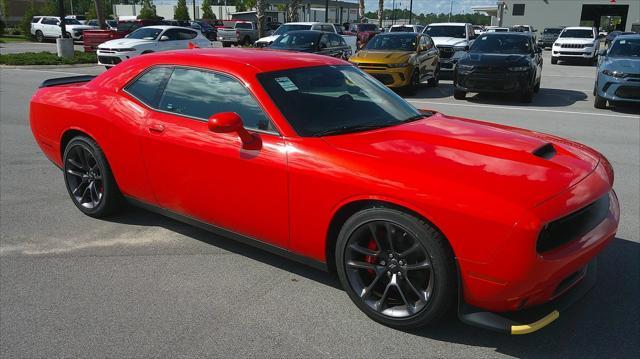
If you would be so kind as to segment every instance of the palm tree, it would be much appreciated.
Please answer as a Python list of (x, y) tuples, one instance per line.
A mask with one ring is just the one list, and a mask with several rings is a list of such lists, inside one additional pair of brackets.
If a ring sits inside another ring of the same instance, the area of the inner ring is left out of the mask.
[(379, 27), (381, 28), (383, 27), (383, 23), (384, 5), (384, 0), (379, 0), (378, 19), (379, 23)]
[(265, 0), (256, 0), (256, 12), (257, 24), (258, 36), (259, 38), (264, 37), (264, 23), (263, 23), (265, 8), (266, 10), (267, 1)]
[(359, 21), (361, 22), (364, 20), (365, 16), (365, 1), (363, 0), (359, 0)]

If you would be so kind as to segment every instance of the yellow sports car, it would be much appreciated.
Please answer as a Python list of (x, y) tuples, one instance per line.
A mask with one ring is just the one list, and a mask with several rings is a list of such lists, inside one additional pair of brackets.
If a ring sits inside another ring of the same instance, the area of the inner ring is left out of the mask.
[(398, 32), (391, 32), (377, 35), (366, 44), (364, 48), (351, 57), (349, 61), (371, 75), (390, 88), (415, 90), (424, 80), (428, 81), (429, 86), (437, 86), (439, 79), (439, 58), (438, 51), (430, 37), (425, 34)]

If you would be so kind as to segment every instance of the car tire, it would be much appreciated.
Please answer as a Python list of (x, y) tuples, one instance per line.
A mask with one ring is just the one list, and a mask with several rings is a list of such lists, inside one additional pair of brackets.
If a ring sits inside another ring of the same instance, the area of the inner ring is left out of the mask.
[(407, 92), (411, 95), (414, 95), (417, 91), (420, 86), (420, 80), (419, 69), (416, 68), (412, 73), (409, 85), (408, 84), (406, 88)]
[(226, 42), (222, 42), (222, 46), (225, 48), (227, 48), (231, 46), (231, 44)]
[(123, 198), (111, 171), (110, 167), (102, 150), (94, 140), (85, 136), (77, 136), (70, 140), (65, 148), (63, 156), (63, 168), (65, 185), (74, 204), (80, 211), (89, 216), (97, 218), (101, 218), (113, 213), (119, 209), (123, 202)]
[(35, 34), (35, 37), (36, 41), (41, 43), (44, 42), (44, 36), (42, 32), (43, 31), (37, 30)]
[(65, 33), (67, 38), (69, 38), (73, 40), (73, 38), (71, 34), (72, 33), (67, 32)]
[(534, 89), (532, 88), (527, 88), (523, 90), (521, 94), (521, 102), (526, 103), (531, 103), (534, 95)]
[(465, 100), (466, 96), (467, 93), (464, 91), (456, 89), (454, 89), (454, 98), (458, 100)]
[(251, 41), (249, 36), (245, 36), (243, 40), (243, 44), (241, 45), (251, 45)]
[(553, 57), (552, 55), (551, 60), (551, 64), (556, 64), (558, 63), (558, 59), (557, 57)]
[(541, 85), (541, 78), (536, 84), (533, 89), (534, 94), (535, 93), (539, 93)]
[(357, 213), (350, 217), (341, 228), (336, 245), (335, 261), (339, 278), (346, 292), (359, 309), (372, 319), (387, 326), (403, 330), (415, 329), (433, 324), (450, 310), (456, 302), (457, 286), (457, 276), (453, 253), (444, 236), (430, 224), (415, 216), (395, 209), (385, 208), (370, 208)]
[(604, 98), (598, 95), (596, 91), (594, 99), (594, 107), (598, 109), (606, 109), (607, 107), (607, 100)]
[(434, 72), (434, 77), (430, 78), (428, 81), (428, 86), (431, 87), (437, 87), (439, 84), (439, 75), (440, 77), (439, 70), (439, 65)]

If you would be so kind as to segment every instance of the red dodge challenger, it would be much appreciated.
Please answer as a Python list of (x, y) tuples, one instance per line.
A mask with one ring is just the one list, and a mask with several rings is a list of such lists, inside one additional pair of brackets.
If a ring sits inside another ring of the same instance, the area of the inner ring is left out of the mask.
[(410, 329), (431, 324), (455, 305), (462, 322), (513, 334), (526, 334), (547, 325), (594, 284), (595, 256), (614, 238), (619, 220), (619, 204), (613, 189), (613, 168), (601, 154), (583, 145), (546, 134), (446, 115), (434, 111), (418, 110), (364, 72), (342, 60), (309, 54), (237, 49), (198, 49), (147, 55), (131, 59), (98, 76), (71, 77), (46, 80), (31, 99), (30, 118), (33, 135), (46, 156), (63, 170), (66, 187), (75, 206), (88, 216), (103, 217), (117, 210), (126, 201), (326, 270), (335, 271), (350, 298), (369, 317), (393, 328)]

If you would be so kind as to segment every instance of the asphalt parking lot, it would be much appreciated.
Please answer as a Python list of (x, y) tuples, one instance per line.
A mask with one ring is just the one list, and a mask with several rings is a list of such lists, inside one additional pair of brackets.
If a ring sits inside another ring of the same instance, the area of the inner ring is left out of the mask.
[(263, 357), (576, 357), (635, 357), (640, 350), (640, 222), (640, 109), (631, 107), (605, 110), (593, 109), (594, 66), (551, 65), (546, 51), (541, 89), (530, 105), (504, 96), (469, 96), (467, 101), (453, 100), (451, 81), (442, 81), (439, 88), (424, 88), (408, 99), (418, 107), (437, 110), (449, 114), (538, 130), (582, 142), (606, 154), (616, 170), (616, 190), (620, 198), (622, 216), (618, 236), (600, 256), (598, 282), (591, 292), (550, 326), (528, 336), (510, 337), (461, 324), (454, 316), (435, 327), (412, 332), (397, 331), (371, 321), (353, 305), (334, 277), (319, 271), (145, 211), (133, 208), (108, 220), (98, 220), (82, 215), (67, 196), (61, 172), (45, 158), (31, 136), (28, 120), (29, 97), (44, 79), (74, 74), (94, 74), (105, 71), (99, 67), (44, 69), (0, 69), (0, 357), (172, 357), (176, 356)]

